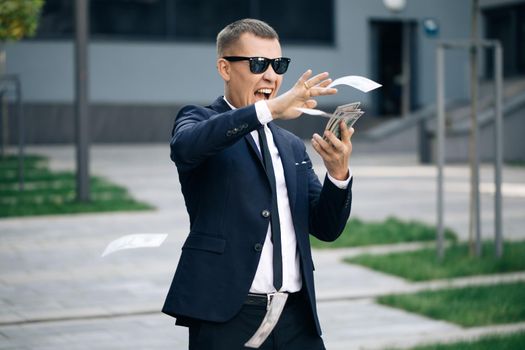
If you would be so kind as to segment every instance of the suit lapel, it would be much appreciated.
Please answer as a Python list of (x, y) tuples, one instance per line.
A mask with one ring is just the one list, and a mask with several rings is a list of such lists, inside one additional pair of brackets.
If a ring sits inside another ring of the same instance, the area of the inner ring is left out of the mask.
[(252, 133), (249, 133), (245, 135), (244, 138), (248, 144), (252, 152), (259, 160), (259, 162), (264, 172), (264, 165), (261, 153), (258, 148), (251, 134)]
[(284, 171), (285, 178), (291, 211), (293, 214), (295, 205), (297, 187), (295, 158), (294, 156), (292, 147), (288, 139), (280, 132), (279, 128), (274, 125), (274, 123), (269, 123), (268, 126), (272, 132), (275, 143), (279, 151), (280, 156)]

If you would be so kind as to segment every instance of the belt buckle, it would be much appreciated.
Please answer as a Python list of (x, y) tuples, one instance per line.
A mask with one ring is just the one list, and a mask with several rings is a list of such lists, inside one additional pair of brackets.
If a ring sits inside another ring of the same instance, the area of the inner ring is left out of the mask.
[(272, 292), (274, 293), (268, 293), (267, 296), (267, 307), (266, 305), (267, 312), (269, 310), (272, 300), (274, 296), (277, 292)]

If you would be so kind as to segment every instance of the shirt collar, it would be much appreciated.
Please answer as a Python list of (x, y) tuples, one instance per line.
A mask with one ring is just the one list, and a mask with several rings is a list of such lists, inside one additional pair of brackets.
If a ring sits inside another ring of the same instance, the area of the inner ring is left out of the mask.
[(234, 110), (237, 108), (235, 107), (227, 100), (225, 96), (223, 96), (224, 101), (225, 101), (232, 110)]

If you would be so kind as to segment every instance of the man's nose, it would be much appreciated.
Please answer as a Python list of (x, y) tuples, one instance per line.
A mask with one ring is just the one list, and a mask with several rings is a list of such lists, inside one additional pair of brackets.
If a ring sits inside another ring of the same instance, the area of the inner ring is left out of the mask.
[(277, 80), (278, 76), (275, 72), (272, 65), (270, 64), (267, 70), (264, 72), (263, 79), (273, 82)]

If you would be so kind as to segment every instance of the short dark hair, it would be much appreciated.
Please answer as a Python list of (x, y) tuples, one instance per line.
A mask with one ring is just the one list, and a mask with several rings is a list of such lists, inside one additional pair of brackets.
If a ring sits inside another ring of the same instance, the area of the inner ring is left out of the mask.
[(249, 18), (238, 20), (228, 25), (218, 33), (216, 41), (217, 47), (217, 53), (220, 58), (223, 55), (225, 50), (229, 48), (238, 41), (242, 34), (246, 33), (250, 33), (258, 37), (266, 39), (275, 39), (279, 40), (278, 34), (270, 25), (263, 21)]

